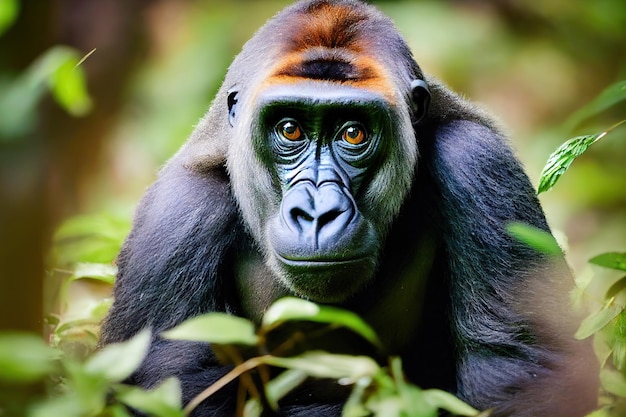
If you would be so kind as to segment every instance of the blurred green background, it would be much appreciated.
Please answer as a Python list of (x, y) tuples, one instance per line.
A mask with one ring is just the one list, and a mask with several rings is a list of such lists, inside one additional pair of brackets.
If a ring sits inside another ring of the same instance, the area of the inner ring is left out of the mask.
[[(0, 328), (40, 329), (43, 312), (61, 308), (51, 301), (58, 291), (50, 273), (45, 298), (43, 292), (45, 261), (59, 268), (74, 261), (86, 247), (77, 246), (69, 259), (50, 251), (54, 231), (64, 220), (80, 215), (97, 214), (113, 247), (128, 230), (134, 207), (160, 167), (186, 139), (211, 102), (229, 64), (243, 44), (264, 21), (290, 2), (284, 1), (138, 0), (23, 0), (16, 20), (0, 37)], [(625, 117), (626, 102), (576, 126), (565, 126), (568, 118), (610, 84), (626, 79), (626, 2), (622, 0), (470, 1), (424, 1), (372, 1), (393, 19), (411, 47), (422, 70), (445, 81), (450, 87), (491, 110), (509, 129), (516, 150), (534, 184), (549, 154), (563, 141), (577, 134), (597, 133)], [(621, 127), (582, 156), (553, 190), (540, 196), (553, 229), (567, 238), (568, 259), (578, 274), (587, 274), (587, 259), (599, 252), (626, 250), (626, 128)], [(83, 116), (70, 115), (45, 93), (32, 105), (29, 94), (6, 95), (45, 51), (55, 45), (67, 45), (77, 49), (81, 56), (96, 48), (81, 66), (85, 73), (92, 104)], [(97, 248), (93, 248), (90, 260), (98, 259)]]

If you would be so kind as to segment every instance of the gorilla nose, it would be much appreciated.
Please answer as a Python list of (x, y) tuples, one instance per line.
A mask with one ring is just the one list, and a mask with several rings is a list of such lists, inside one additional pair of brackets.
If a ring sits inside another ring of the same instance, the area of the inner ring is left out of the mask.
[(303, 207), (295, 207), (291, 209), (289, 214), (292, 222), (301, 231), (307, 229), (307, 228), (318, 231), (328, 224), (332, 223), (335, 219), (341, 215), (343, 211), (339, 208), (329, 208), (328, 211), (320, 211), (313, 207), (301, 208)]
[(314, 244), (316, 248), (330, 244), (344, 231), (354, 216), (355, 210), (353, 202), (342, 189), (338, 183), (332, 182), (321, 183), (319, 187), (310, 182), (305, 182), (297, 185), (285, 195), (282, 206), (283, 218), (290, 229), (310, 244)]

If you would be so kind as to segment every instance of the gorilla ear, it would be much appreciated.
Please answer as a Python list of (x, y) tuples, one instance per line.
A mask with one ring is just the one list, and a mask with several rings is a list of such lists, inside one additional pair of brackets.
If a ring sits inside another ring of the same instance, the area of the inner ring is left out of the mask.
[(232, 89), (227, 92), (227, 102), (229, 113), (229, 124), (234, 127), (235, 118), (237, 113), (238, 107), (238, 96), (239, 92), (235, 89)]
[(411, 96), (413, 104), (414, 118), (414, 123), (417, 123), (426, 115), (430, 101), (431, 97), (430, 92), (427, 85), (425, 81), (420, 79), (417, 79), (411, 82)]

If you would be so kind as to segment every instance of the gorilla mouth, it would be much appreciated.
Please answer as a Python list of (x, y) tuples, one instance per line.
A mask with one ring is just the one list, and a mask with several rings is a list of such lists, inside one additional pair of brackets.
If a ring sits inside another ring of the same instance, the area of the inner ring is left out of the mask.
[(326, 303), (331, 302), (342, 302), (368, 283), (373, 275), (375, 264), (372, 256), (364, 256), (349, 258), (313, 257), (295, 259), (291, 257), (288, 258), (275, 253), (275, 264), (278, 268), (280, 279), (297, 295), (318, 302)]
[(330, 267), (347, 267), (369, 261), (369, 257), (366, 256), (357, 258), (347, 259), (318, 258), (320, 259), (312, 258), (307, 258), (299, 259), (287, 258), (276, 253), (277, 258), (284, 264), (290, 266), (298, 268), (323, 267), (325, 268)]

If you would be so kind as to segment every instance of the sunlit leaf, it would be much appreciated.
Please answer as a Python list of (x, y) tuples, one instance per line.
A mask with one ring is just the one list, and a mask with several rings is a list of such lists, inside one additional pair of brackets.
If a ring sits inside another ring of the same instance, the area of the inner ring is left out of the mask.
[(369, 416), (371, 413), (365, 408), (366, 392), (372, 384), (373, 379), (369, 377), (360, 377), (355, 383), (342, 411), (342, 417), (358, 417)]
[(77, 50), (64, 46), (56, 46), (50, 49), (35, 62), (28, 74), (31, 83), (35, 84), (43, 82), (47, 83), (51, 89), (56, 100), (66, 111), (75, 116), (80, 116), (85, 114), (89, 110), (91, 103), (89, 96), (86, 89), (83, 69), (77, 66), (80, 60), (80, 56)]
[(350, 381), (356, 381), (359, 377), (375, 375), (380, 369), (377, 363), (371, 357), (333, 354), (317, 351), (312, 351), (295, 357), (278, 357), (270, 356), (264, 357), (264, 362), (269, 365), (292, 369), (299, 369), (314, 377), (323, 378), (340, 379), (345, 378)]
[(608, 87), (589, 103), (572, 115), (565, 125), (570, 130), (574, 128), (585, 120), (606, 110), (626, 99), (626, 80), (615, 83)]
[(245, 402), (243, 415), (246, 417), (262, 417), (264, 411), (259, 399), (257, 398), (252, 398)]
[[(372, 412), (367, 415), (372, 415), (375, 417), (403, 417), (408, 416), (404, 409), (402, 400), (396, 396), (375, 396), (369, 398), (367, 402), (367, 410)], [(418, 416), (421, 417), (436, 417), (435, 411), (431, 410), (427, 410), (425, 416)], [(412, 415), (409, 417), (417, 417)]]
[(584, 153), (593, 143), (606, 134), (606, 132), (595, 134), (575, 137), (569, 140), (564, 143), (551, 154), (542, 172), (538, 189), (538, 193), (545, 192), (554, 186), (559, 179), (566, 171), (576, 158)]
[(253, 345), (257, 344), (258, 340), (253, 323), (243, 318), (223, 313), (216, 312), (207, 314), (189, 319), (174, 328), (162, 333), (163, 337), (170, 339), (196, 341), (223, 344), (232, 344)]
[(92, 215), (73, 216), (63, 223), (56, 231), (54, 237), (54, 253), (57, 265), (72, 265), (80, 262), (110, 264), (114, 260), (120, 249), (124, 240), (130, 229), (130, 215), (103, 213)]
[(19, 4), (18, 0), (0, 0), (0, 36), (10, 27), (17, 17), (19, 10)]
[(617, 369), (623, 372), (626, 368), (626, 344), (624, 340), (618, 340), (613, 344), (613, 348), (612, 357), (613, 363), (616, 368)]
[(73, 280), (87, 278), (103, 282), (109, 284), (113, 284), (115, 280), (115, 276), (117, 272), (117, 269), (114, 265), (102, 263), (94, 263), (82, 262), (77, 264), (76, 265), (72, 278)]
[(598, 332), (607, 325), (622, 312), (622, 307), (614, 303), (606, 303), (599, 311), (592, 314), (583, 320), (575, 335), (576, 339), (584, 339)]
[(91, 103), (86, 87), (82, 68), (76, 66), (80, 56), (75, 49), (64, 46), (55, 46), (44, 53), (20, 75), (6, 82), (0, 82), (0, 114), (8, 114), (12, 116), (0, 118), (0, 140), (14, 140), (31, 131), (37, 120), (37, 106), (46, 91), (50, 90), (57, 103), (73, 116), (82, 116), (90, 109)]
[(148, 330), (143, 330), (126, 342), (108, 345), (88, 359), (84, 367), (86, 372), (93, 375), (97, 375), (111, 382), (121, 382), (132, 374), (139, 366), (147, 353), (151, 339), (151, 332)]
[(8, 332), (6, 333), (0, 333), (0, 380), (7, 381), (13, 383), (26, 383), (36, 381), (47, 375), (55, 369), (56, 361), (60, 354), (58, 351), (48, 346), (39, 336), (27, 333)]
[(402, 408), (408, 416), (417, 417), (436, 417), (438, 414), (436, 405), (430, 403), (425, 395), (424, 391), (413, 385), (407, 383), (398, 384), (398, 391), (400, 398), (402, 401)]
[(621, 397), (626, 397), (626, 378), (623, 374), (618, 371), (607, 368), (603, 368), (600, 373), (600, 379), (602, 387), (606, 389), (608, 392), (612, 393)]
[(606, 406), (602, 408), (594, 411), (589, 414), (588, 414), (584, 417), (615, 417), (615, 414), (611, 406)]
[(83, 116), (89, 112), (92, 105), (91, 100), (87, 92), (85, 75), (82, 69), (78, 66), (79, 60), (77, 56), (69, 57), (55, 69), (49, 80), (53, 95), (59, 105), (60, 105), (69, 113), (74, 116)]
[(611, 253), (606, 253), (596, 256), (589, 260), (590, 263), (609, 268), (624, 271), (626, 271), (626, 252), (620, 253), (615, 252)]
[(286, 297), (277, 301), (269, 307), (263, 318), (262, 323), (264, 327), (272, 327), (286, 321), (297, 320), (308, 321), (331, 324), (345, 327), (357, 333), (375, 345), (380, 346), (380, 343), (373, 329), (357, 315), (349, 311), (328, 306), (318, 305), (309, 301), (293, 297)]
[(623, 277), (617, 281), (610, 286), (606, 293), (606, 298), (609, 299), (613, 297), (617, 297), (624, 293), (625, 293), (626, 287), (626, 277)]
[(84, 409), (81, 399), (74, 395), (70, 396), (52, 397), (40, 403), (36, 403), (31, 406), (27, 417), (57, 417), (61, 416), (66, 417), (81, 417), (86, 415)]
[(178, 379), (172, 377), (167, 379), (157, 387), (151, 390), (146, 390), (136, 387), (129, 388), (120, 392), (117, 396), (122, 402), (138, 410), (155, 417), (181, 417), (185, 415), (182, 409), (182, 403), (181, 388)]
[(424, 395), (429, 403), (439, 409), (442, 409), (447, 411), (454, 415), (465, 416), (475, 416), (478, 412), (478, 411), (450, 393), (436, 389), (423, 390)]
[(298, 369), (287, 369), (276, 377), (269, 381), (265, 386), (267, 399), (270, 405), (277, 405), (278, 401), (294, 389), (302, 384), (309, 377), (305, 371)]
[(527, 224), (519, 222), (512, 222), (507, 225), (507, 229), (510, 235), (536, 250), (543, 253), (551, 255), (561, 255), (562, 251), (556, 240), (550, 233)]
[(130, 414), (130, 412), (128, 408), (122, 404), (113, 404), (109, 406), (108, 406), (106, 411), (107, 413), (104, 417), (134, 417), (134, 416)]

